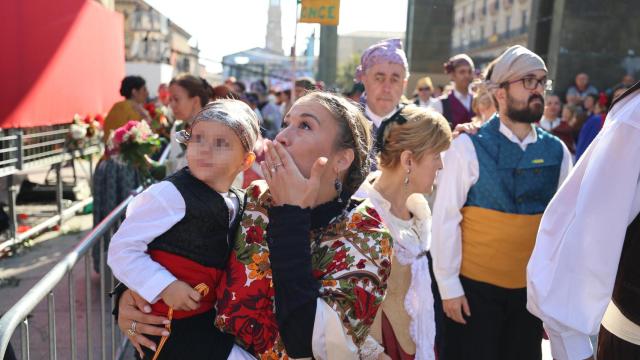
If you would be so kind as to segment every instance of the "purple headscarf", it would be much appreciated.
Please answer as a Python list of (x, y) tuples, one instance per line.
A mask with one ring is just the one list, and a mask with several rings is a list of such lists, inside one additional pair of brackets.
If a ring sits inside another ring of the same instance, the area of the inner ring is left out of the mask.
[(356, 81), (360, 81), (365, 72), (374, 65), (382, 63), (392, 63), (401, 65), (405, 68), (406, 75), (405, 79), (409, 77), (408, 64), (406, 55), (403, 49), (402, 42), (400, 39), (388, 39), (375, 44), (365, 50), (361, 57), (361, 62), (356, 71), (355, 77)]

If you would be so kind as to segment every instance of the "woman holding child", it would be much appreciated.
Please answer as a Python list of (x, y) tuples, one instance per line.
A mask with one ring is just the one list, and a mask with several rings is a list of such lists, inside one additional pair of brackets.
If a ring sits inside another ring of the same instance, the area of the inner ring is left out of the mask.
[[(366, 353), (365, 343), (371, 343), (370, 329), (380, 312), (390, 273), (393, 243), (386, 223), (391, 223), (389, 214), (380, 218), (376, 209), (374, 196), (364, 200), (349, 199), (368, 174), (370, 144), (369, 125), (359, 109), (347, 100), (331, 94), (312, 93), (298, 100), (284, 119), (284, 128), (273, 142), (266, 141), (266, 161), (261, 164), (266, 182), (256, 182), (247, 189), (246, 205), (224, 274), (215, 288), (217, 307), (216, 325), (224, 332), (233, 335), (236, 342), (228, 358), (260, 358), (313, 357), (321, 359), (377, 358), (381, 353)], [(421, 177), (438, 170), (439, 149), (447, 140), (425, 150), (421, 148), (393, 164), (411, 164), (411, 186), (401, 197), (386, 194), (379, 196), (395, 206), (384, 210), (401, 219), (424, 218), (425, 209), (408, 211), (406, 206), (396, 206), (410, 191), (421, 192), (430, 188), (434, 177)], [(119, 299), (119, 324), (135, 345), (155, 348), (155, 344), (143, 334), (162, 336), (164, 317), (143, 312), (150, 304), (128, 289)], [(423, 126), (437, 122), (421, 113), (415, 118), (407, 115), (412, 123), (419, 117)], [(413, 255), (417, 258), (429, 247), (426, 236)], [(383, 346), (389, 344), (383, 339), (373, 339)], [(390, 165), (390, 172), (405, 173)], [(448, 140), (450, 132), (438, 135)], [(424, 325), (433, 320), (426, 315)], [(419, 287), (430, 292), (429, 285)]]

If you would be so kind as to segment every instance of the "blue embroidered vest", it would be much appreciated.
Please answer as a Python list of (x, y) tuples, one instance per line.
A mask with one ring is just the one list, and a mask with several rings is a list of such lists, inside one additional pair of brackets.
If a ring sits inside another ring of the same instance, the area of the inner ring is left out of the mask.
[(522, 150), (519, 145), (511, 141), (499, 131), (500, 121), (497, 115), (480, 128), (476, 135), (471, 136), (479, 163), (479, 179), (471, 188), (468, 194), (466, 206), (474, 206), (514, 214), (538, 214), (543, 212), (558, 188), (560, 170), (563, 158), (563, 150), (560, 139), (535, 126), (537, 141), (527, 145), (526, 152)]

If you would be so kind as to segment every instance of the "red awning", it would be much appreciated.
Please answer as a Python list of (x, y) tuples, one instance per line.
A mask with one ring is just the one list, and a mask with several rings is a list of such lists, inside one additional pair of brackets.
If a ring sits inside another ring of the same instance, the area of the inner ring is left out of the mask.
[(94, 0), (31, 0), (27, 1), (0, 1), (0, 42), (5, 50), (0, 59), (0, 128), (18, 128), (69, 123), (75, 113), (83, 115), (107, 112), (114, 102), (122, 99), (119, 93), (119, 86), (125, 72), (124, 28), (122, 15), (106, 8)]

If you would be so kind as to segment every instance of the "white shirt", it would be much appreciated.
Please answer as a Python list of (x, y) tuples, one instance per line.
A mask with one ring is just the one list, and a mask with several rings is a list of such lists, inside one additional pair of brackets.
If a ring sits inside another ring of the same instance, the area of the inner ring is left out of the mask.
[[(460, 224), (462, 217), (461, 210), (466, 202), (469, 190), (478, 180), (480, 172), (478, 159), (471, 139), (468, 135), (464, 134), (454, 140), (449, 150), (445, 152), (443, 161), (444, 165), (437, 178), (438, 189), (434, 205), (433, 220), (432, 251), (435, 276), (443, 299), (450, 299), (465, 295), (459, 277), (462, 255), (461, 231)], [(526, 150), (527, 145), (537, 141), (537, 135), (533, 124), (530, 134), (523, 141), (519, 140), (507, 126), (500, 122), (499, 131), (511, 141), (519, 145), (521, 149)], [(563, 158), (559, 178), (559, 185), (566, 178), (572, 166), (572, 157), (565, 145), (561, 143), (563, 150)]]
[[(116, 233), (112, 238), (109, 245), (107, 261), (113, 272), (114, 276), (149, 302), (154, 303), (158, 300), (160, 293), (176, 279), (166, 268), (152, 260), (147, 251), (147, 245), (156, 238), (167, 231), (182, 219), (185, 215), (186, 206), (183, 197), (175, 186), (170, 181), (163, 181), (152, 185), (134, 199), (127, 208), (126, 217)], [(238, 199), (229, 193), (221, 193), (230, 210), (232, 219), (237, 215), (239, 207)]]
[(372, 121), (376, 128), (379, 128), (382, 122), (387, 119), (391, 117), (398, 109), (398, 105), (389, 113), (384, 116), (379, 116), (372, 112), (372, 111), (367, 104), (365, 107), (365, 113), (368, 118)]
[(611, 297), (627, 227), (640, 211), (640, 93), (635, 93), (614, 106), (608, 115), (604, 127), (578, 162), (574, 170), (550, 203), (542, 218), (535, 247), (527, 268), (528, 286), (528, 310), (542, 319), (551, 341), (552, 356), (556, 359), (584, 359), (592, 355), (589, 335), (597, 333), (602, 318)]
[(427, 102), (423, 102), (423, 101), (419, 99), (418, 102), (420, 107), (423, 107), (431, 109), (441, 114), (443, 113), (442, 103), (440, 99), (436, 98), (430, 97), (428, 101)]
[(453, 92), (454, 96), (461, 102), (468, 111), (471, 111), (473, 96), (469, 91), (467, 95), (463, 95), (463, 94), (454, 89)]
[(538, 125), (543, 129), (547, 131), (551, 131), (560, 125), (561, 121), (561, 118), (552, 119), (548, 119), (543, 116)]

